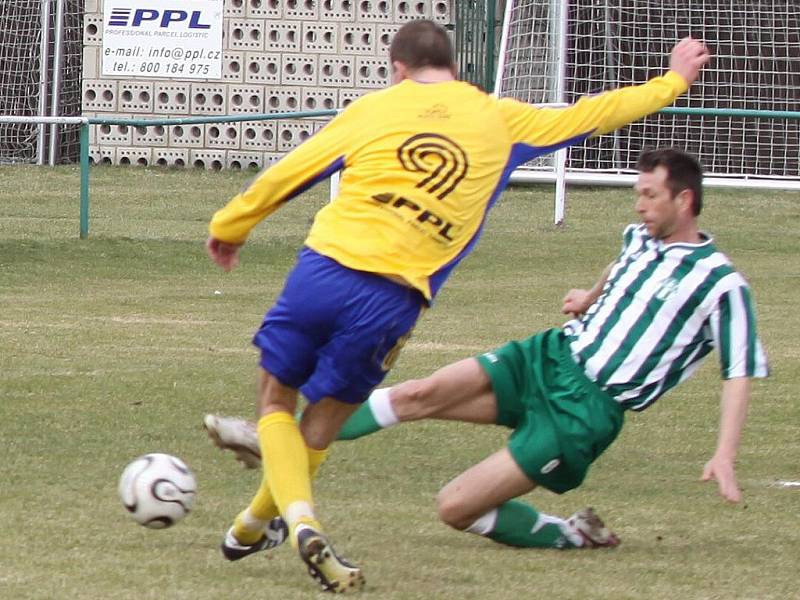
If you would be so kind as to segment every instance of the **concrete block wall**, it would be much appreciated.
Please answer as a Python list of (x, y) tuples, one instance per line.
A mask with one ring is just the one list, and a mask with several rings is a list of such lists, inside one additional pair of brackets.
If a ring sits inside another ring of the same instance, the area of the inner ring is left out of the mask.
[[(451, 24), (454, 0), (224, 0), (222, 79), (214, 80), (150, 78), (120, 79), (102, 75), (103, 0), (88, 0), (84, 22), (83, 115), (131, 118), (148, 118), (302, 111), (343, 108), (360, 96), (389, 84), (388, 48), (393, 35), (402, 24), (416, 18), (430, 18), (444, 24)], [(90, 156), (94, 163), (140, 166), (151, 165), (213, 169), (260, 169), (272, 163), (324, 126), (327, 119), (283, 119), (279, 120), (161, 127), (92, 126)]]

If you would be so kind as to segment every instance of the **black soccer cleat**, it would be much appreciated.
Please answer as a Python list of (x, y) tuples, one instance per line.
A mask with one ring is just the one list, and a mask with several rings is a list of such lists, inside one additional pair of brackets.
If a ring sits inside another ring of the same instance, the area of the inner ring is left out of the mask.
[(257, 552), (273, 549), (283, 543), (288, 538), (288, 528), (286, 523), (282, 517), (275, 517), (265, 526), (264, 535), (258, 541), (250, 545), (241, 544), (234, 535), (232, 526), (228, 531), (221, 545), (222, 552), (226, 559), (230, 561), (235, 561)]

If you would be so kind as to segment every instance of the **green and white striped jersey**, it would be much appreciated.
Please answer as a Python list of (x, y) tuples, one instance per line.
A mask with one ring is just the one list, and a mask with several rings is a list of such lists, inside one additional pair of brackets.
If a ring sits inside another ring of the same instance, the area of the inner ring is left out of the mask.
[(634, 225), (626, 227), (622, 251), (610, 273), (601, 295), (582, 317), (568, 322), (564, 327), (573, 357), (583, 368), (587, 376), (627, 409), (642, 410), (695, 371), (701, 359), (715, 347), (718, 351), (723, 379), (743, 376), (763, 377), (768, 374), (767, 359), (756, 333), (756, 323), (749, 285), (707, 235), (699, 244), (681, 243), (666, 244), (648, 235), (645, 225)]

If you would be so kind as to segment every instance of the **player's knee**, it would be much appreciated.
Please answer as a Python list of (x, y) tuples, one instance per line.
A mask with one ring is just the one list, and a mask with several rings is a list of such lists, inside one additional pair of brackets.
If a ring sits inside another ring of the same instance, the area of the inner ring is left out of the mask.
[(352, 412), (352, 407), (331, 398), (325, 398), (318, 402), (307, 406), (303, 413), (299, 427), (307, 447), (321, 450), (327, 448), (335, 439), (339, 429), (343, 423)]
[(330, 445), (332, 437), (335, 437), (335, 433), (321, 428), (309, 427), (301, 430), (306, 447), (317, 449), (325, 449)]
[(437, 495), (437, 512), (441, 521), (454, 528), (460, 530), (465, 530), (474, 520), (469, 513), (467, 507), (459, 495), (443, 490)]
[(435, 390), (428, 378), (427, 379), (410, 380), (400, 385), (396, 386), (392, 393), (392, 406), (400, 421), (410, 421), (424, 418), (430, 415), (433, 409), (432, 398)]

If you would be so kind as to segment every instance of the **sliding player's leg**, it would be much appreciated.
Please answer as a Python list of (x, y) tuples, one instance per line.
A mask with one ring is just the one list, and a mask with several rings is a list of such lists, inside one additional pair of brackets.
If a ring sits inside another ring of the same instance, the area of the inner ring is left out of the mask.
[(502, 544), (519, 547), (564, 549), (584, 547), (616, 546), (619, 541), (604, 525), (591, 508), (583, 509), (567, 520), (540, 512), (531, 505), (514, 499), (532, 490), (537, 486), (518, 465), (508, 449), (502, 449), (461, 474), (442, 489), (437, 497), (438, 513), (443, 522), (456, 529), (483, 536)]
[(426, 378), (405, 381), (388, 388), (374, 390), (369, 398), (345, 424), (339, 434), (339, 439), (355, 439), (402, 422), (418, 420), (427, 418), (453, 420), (483, 424), (495, 423), (497, 415), (495, 398), (489, 377), (476, 358), (468, 358), (443, 367)]
[(462, 474), (442, 490), (439, 503), (442, 519), (453, 527), (488, 537), (498, 542), (514, 546), (559, 548), (613, 546), (619, 542), (590, 508), (580, 511), (568, 519), (546, 515), (514, 498), (540, 485), (559, 494), (580, 486), (592, 461), (614, 438), (621, 425), (618, 405), (583, 384), (559, 334), (551, 329), (524, 340), (512, 342), (492, 352), (479, 356), (476, 360), (494, 392), (495, 422), (513, 429), (507, 447)]
[(570, 538), (570, 530), (565, 522), (538, 512), (531, 506), (514, 499), (537, 487), (518, 466), (507, 449), (503, 449), (464, 472), (449, 483), (441, 490), (437, 498), (438, 513), (442, 521), (456, 529), (483, 536), (507, 545), (529, 547), (571, 547), (576, 545)]
[[(494, 423), (497, 417), (494, 394), (488, 377), (476, 358), (468, 358), (441, 368), (427, 378), (404, 381), (389, 388), (379, 388), (372, 392), (368, 399), (344, 424), (337, 439), (344, 440), (355, 439), (401, 422), (430, 418), (480, 423)], [(205, 415), (204, 426), (217, 447), (233, 451), (238, 459), (248, 468), (256, 468), (260, 457), (254, 423), (239, 418)]]
[[(476, 359), (468, 358), (444, 367), (424, 379), (410, 380), (388, 388), (380, 388), (372, 392), (369, 398), (346, 422), (339, 433), (338, 439), (355, 439), (401, 422), (430, 418), (463, 421), (477, 423), (494, 423), (497, 414), (490, 381)], [(257, 468), (261, 457), (255, 424), (244, 419), (214, 415), (205, 415), (204, 426), (217, 447), (233, 451), (238, 459), (248, 468)]]

